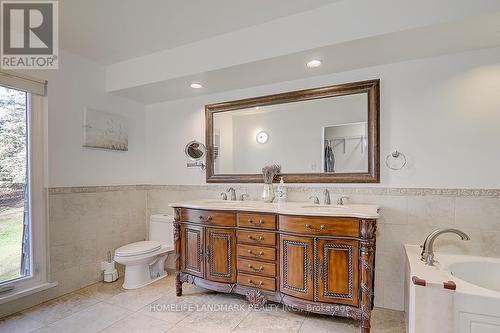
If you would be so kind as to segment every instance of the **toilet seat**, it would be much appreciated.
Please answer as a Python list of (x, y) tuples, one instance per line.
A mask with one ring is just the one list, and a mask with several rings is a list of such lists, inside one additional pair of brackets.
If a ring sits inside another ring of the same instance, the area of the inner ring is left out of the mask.
[(135, 256), (142, 255), (154, 252), (161, 248), (161, 243), (154, 241), (140, 241), (123, 246), (115, 250), (115, 256), (122, 257), (130, 257)]

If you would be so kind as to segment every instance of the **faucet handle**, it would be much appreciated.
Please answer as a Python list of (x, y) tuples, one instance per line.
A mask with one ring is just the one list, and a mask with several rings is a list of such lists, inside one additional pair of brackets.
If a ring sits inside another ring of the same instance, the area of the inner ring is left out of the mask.
[(240, 197), (240, 201), (244, 201), (246, 197), (248, 200), (250, 197), (248, 194), (244, 193), (245, 194), (241, 194)]
[(222, 200), (227, 200), (227, 194), (225, 192), (221, 192), (220, 194), (222, 198)]
[(342, 196), (337, 200), (337, 204), (340, 205), (344, 205), (346, 200), (347, 200), (351, 199), (347, 196)]
[(316, 196), (311, 196), (307, 199), (314, 199), (314, 204), (318, 204), (319, 206), (319, 198)]

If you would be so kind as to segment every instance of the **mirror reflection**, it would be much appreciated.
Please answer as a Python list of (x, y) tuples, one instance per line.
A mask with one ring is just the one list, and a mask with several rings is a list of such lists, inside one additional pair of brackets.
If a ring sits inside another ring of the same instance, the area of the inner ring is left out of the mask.
[(355, 94), (315, 99), (213, 113), (213, 128), (214, 174), (258, 174), (263, 166), (275, 163), (282, 165), (282, 173), (359, 173), (368, 171), (368, 94), (364, 92)]
[(205, 145), (200, 142), (196, 141), (192, 141), (187, 144), (185, 148), (185, 152), (188, 158), (192, 160), (199, 160), (203, 158), (206, 152), (206, 150)]

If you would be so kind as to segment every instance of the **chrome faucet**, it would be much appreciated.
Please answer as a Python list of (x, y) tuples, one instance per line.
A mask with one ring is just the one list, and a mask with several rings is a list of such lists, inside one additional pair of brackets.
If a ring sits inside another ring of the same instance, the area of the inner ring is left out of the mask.
[(349, 197), (347, 196), (341, 196), (337, 201), (337, 205), (341, 205), (341, 206), (345, 205), (345, 201), (349, 199)]
[(234, 188), (232, 187), (231, 187), (226, 191), (230, 193), (231, 197), (231, 199), (229, 200), (236, 201), (236, 193)]
[(330, 194), (328, 189), (325, 189), (324, 192), (324, 204), (326, 205), (330, 205), (331, 203)]
[(421, 260), (425, 261), (426, 265), (433, 266), (435, 261), (434, 256), (433, 246), (435, 241), (437, 237), (445, 233), (454, 233), (461, 237), (462, 240), (470, 240), (470, 238), (467, 234), (462, 231), (457, 229), (448, 228), (446, 229), (439, 229), (434, 231), (427, 236), (422, 247)]
[(222, 198), (222, 200), (227, 200), (227, 194), (225, 192), (221, 192), (220, 194)]
[(314, 199), (313, 203), (314, 201), (314, 205), (315, 204), (319, 205), (319, 198), (316, 196), (310, 196), (309, 199)]
[(240, 201), (244, 201), (246, 197), (248, 199), (250, 198), (248, 194), (244, 193), (246, 194), (241, 194), (240, 197)]

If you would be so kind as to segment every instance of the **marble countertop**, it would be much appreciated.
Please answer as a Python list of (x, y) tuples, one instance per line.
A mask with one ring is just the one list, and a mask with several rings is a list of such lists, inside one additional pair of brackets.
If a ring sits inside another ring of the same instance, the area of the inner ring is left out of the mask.
[(340, 206), (338, 205), (319, 205), (306, 202), (267, 203), (259, 201), (236, 201), (208, 199), (203, 199), (199, 200), (194, 200), (171, 203), (170, 207), (186, 208), (208, 210), (246, 211), (253, 212), (261, 212), (288, 215), (318, 216), (337, 217), (349, 217), (375, 219), (379, 218), (379, 206), (366, 204), (352, 204)]

